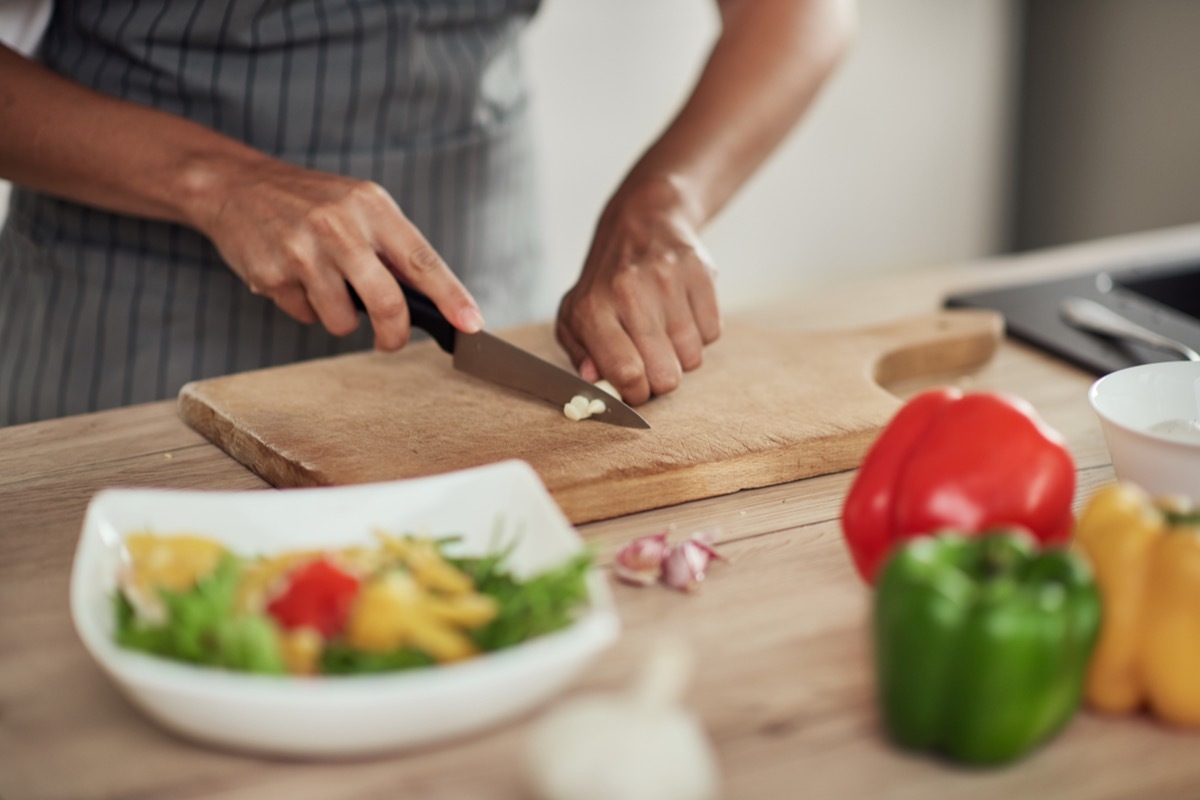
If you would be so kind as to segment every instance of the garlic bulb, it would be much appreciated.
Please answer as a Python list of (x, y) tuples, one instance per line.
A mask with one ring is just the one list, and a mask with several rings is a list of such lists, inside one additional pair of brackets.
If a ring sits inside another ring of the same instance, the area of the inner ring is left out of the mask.
[(719, 795), (719, 777), (711, 745), (698, 719), (678, 704), (690, 670), (690, 655), (680, 644), (661, 646), (654, 654), (633, 692), (614, 694), (594, 694), (565, 702), (534, 726), (528, 750), (530, 776), (536, 796), (543, 800), (715, 800)]

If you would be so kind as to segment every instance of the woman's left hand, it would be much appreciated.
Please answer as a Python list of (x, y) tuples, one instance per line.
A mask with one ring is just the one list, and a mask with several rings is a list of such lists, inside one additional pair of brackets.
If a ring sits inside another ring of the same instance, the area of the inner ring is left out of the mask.
[(619, 193), (602, 216), (581, 276), (560, 304), (555, 335), (584, 379), (594, 382), (603, 378), (613, 384), (625, 401), (634, 406), (679, 387), (683, 373), (701, 366), (704, 346), (720, 337), (721, 323), (714, 282), (716, 270), (690, 219), (680, 190), (668, 180)]

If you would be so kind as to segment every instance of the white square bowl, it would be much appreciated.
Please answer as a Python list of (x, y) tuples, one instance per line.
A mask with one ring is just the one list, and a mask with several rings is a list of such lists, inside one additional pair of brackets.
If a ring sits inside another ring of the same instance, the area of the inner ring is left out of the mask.
[(386, 674), (354, 676), (286, 677), (244, 674), (186, 664), (119, 647), (114, 640), (113, 600), (123, 535), (136, 530), (152, 530), (161, 535), (192, 533), (209, 537), (244, 555), (374, 543), (373, 531), (463, 536), (454, 553), (479, 556), (514, 540), (516, 544), (507, 564), (520, 577), (540, 572), (583, 550), (583, 543), (527, 463), (510, 461), (426, 478), (347, 487), (229, 492), (112, 489), (100, 492), (91, 500), (75, 556), (71, 579), (71, 614), (79, 636), (95, 660), (137, 707), (169, 729), (202, 742), (265, 754), (323, 758), (359, 756), (441, 741), (491, 726), (530, 710), (563, 689), (619, 635), (619, 621), (605, 576), (594, 569), (587, 577), (590, 601), (577, 620), (566, 629), (464, 662)]

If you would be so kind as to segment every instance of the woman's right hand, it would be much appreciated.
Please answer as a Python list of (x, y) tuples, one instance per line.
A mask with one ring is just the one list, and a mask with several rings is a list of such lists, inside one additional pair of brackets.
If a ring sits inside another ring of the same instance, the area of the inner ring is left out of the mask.
[(332, 335), (345, 336), (357, 328), (359, 320), (347, 288), (348, 282), (362, 299), (375, 333), (375, 347), (389, 352), (405, 346), (410, 334), (409, 312), (397, 279), (428, 295), (454, 326), (469, 333), (482, 329), (483, 319), (477, 304), (444, 261), (383, 188), (374, 183), (306, 169), (264, 156), (231, 169), (201, 168), (205, 189), (197, 195), (208, 198), (195, 218), (197, 226), (214, 242), (224, 259), (254, 293), (268, 297), (293, 318), (305, 323), (320, 322)]
[(267, 156), (206, 127), (161, 111), (100, 94), (64, 78), (0, 43), (0, 176), (33, 189), (115, 212), (185, 224), (204, 232), (251, 291), (267, 296), (292, 317), (308, 324), (319, 320), (334, 335), (345, 335), (357, 328), (358, 320), (346, 286), (348, 281), (365, 303), (379, 349), (396, 350), (406, 343), (410, 333), (408, 309), (396, 278), (427, 294), (454, 326), (468, 332), (482, 328), (482, 316), (473, 298), (385, 190), (373, 183), (305, 169)]

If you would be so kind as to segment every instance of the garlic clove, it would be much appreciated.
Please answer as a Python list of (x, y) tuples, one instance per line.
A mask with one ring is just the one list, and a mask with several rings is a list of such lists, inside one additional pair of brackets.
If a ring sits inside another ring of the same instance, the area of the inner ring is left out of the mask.
[(636, 585), (649, 586), (659, 581), (664, 561), (670, 548), (667, 544), (667, 530), (659, 533), (638, 538), (621, 548), (615, 556), (613, 567), (614, 574), (622, 581)]
[(565, 403), (563, 410), (566, 417), (573, 421), (579, 421), (584, 418), (577, 406), (573, 402)]
[(599, 399), (592, 399), (588, 405), (588, 414), (591, 415), (602, 414), (606, 412), (607, 406), (603, 400)]
[(671, 548), (663, 564), (662, 582), (670, 588), (686, 591), (692, 591), (698, 588), (698, 584), (704, 580), (709, 562), (714, 558), (727, 560), (709, 545), (695, 539), (689, 539)]
[(731, 560), (726, 556), (717, 551), (714, 546), (715, 540), (715, 533), (708, 531), (701, 531), (693, 534), (690, 540), (692, 544), (707, 553), (710, 559), (715, 559), (727, 562)]
[(655, 650), (646, 670), (631, 693), (594, 694), (562, 702), (535, 725), (528, 743), (528, 768), (535, 795), (543, 800), (715, 800), (719, 794), (719, 776), (712, 747), (699, 720), (679, 704), (691, 662), (689, 652), (666, 647), (667, 642)]
[(595, 386), (603, 391), (619, 400), (623, 400), (617, 389), (608, 381), (604, 379), (602, 379), (594, 383)]
[(693, 591), (704, 578), (708, 555), (698, 548), (689, 546), (689, 541), (671, 548), (664, 562), (661, 579), (662, 583), (671, 588), (683, 591)]

